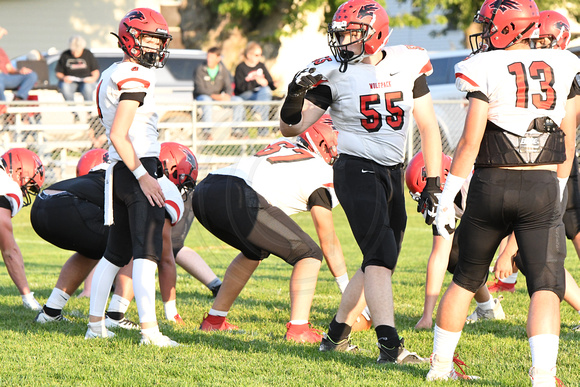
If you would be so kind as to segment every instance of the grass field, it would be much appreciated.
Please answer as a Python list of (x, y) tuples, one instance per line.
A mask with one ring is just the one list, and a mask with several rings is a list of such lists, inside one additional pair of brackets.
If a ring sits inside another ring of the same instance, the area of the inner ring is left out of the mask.
[[(120, 331), (114, 339), (84, 341), (90, 300), (72, 297), (63, 312), (72, 323), (33, 324), (35, 313), (24, 308), (17, 290), (8, 276), (4, 264), (0, 264), (0, 385), (29, 386), (148, 386), (152, 385), (259, 386), (424, 386), (428, 365), (410, 366), (376, 365), (377, 352), (375, 330), (354, 333), (352, 339), (362, 350), (357, 354), (319, 353), (317, 346), (286, 343), (283, 338), (289, 315), (288, 279), (292, 268), (276, 257), (270, 257), (261, 264), (230, 312), (228, 319), (243, 329), (243, 333), (202, 332), (198, 330), (204, 312), (208, 311), (212, 302), (211, 292), (178, 267), (178, 309), (186, 322), (184, 327), (165, 322), (159, 292), (157, 296), (157, 313), (162, 331), (184, 345), (176, 348), (139, 347), (139, 332)], [(527, 374), (531, 362), (525, 328), (528, 300), (524, 277), (520, 276), (514, 294), (506, 293), (502, 305), (508, 317), (505, 321), (488, 321), (465, 327), (457, 352), (468, 365), (467, 373), (482, 376), (481, 380), (462, 384), (490, 386), (530, 386)], [(409, 221), (402, 251), (393, 281), (397, 327), (410, 350), (428, 357), (432, 350), (433, 331), (415, 331), (414, 326), (422, 312), (426, 264), (431, 245), (431, 228), (425, 225), (408, 199)], [(13, 220), (15, 234), (24, 256), (28, 281), (38, 300), (43, 304), (50, 294), (62, 265), (71, 254), (46, 243), (34, 234), (29, 222), (29, 209), (25, 208)], [(580, 334), (570, 330), (580, 321), (580, 317), (568, 304), (561, 304), (562, 326), (557, 374), (567, 386), (580, 386)], [(196, 221), (185, 244), (198, 251), (221, 279), (236, 252), (209, 234)], [(340, 294), (333, 278), (323, 263), (310, 318), (313, 326), (325, 331), (340, 302)], [(362, 259), (340, 207), (335, 213), (335, 224), (342, 243), (350, 275), (354, 274)], [(580, 262), (569, 242), (566, 268), (580, 281)], [(308, 213), (294, 217), (311, 235), (316, 236)], [(127, 316), (138, 321), (136, 306), (132, 302)], [(451, 280), (447, 274), (444, 287)]]

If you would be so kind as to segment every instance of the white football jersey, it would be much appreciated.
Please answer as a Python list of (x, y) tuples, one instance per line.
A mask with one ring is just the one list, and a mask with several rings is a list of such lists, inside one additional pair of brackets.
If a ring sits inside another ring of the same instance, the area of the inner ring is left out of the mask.
[(23, 201), (22, 192), (18, 184), (6, 173), (4, 169), (0, 168), (0, 196), (4, 196), (9, 202), (11, 206), (11, 216), (13, 217), (22, 209), (23, 205)]
[(538, 49), (534, 50), (500, 50), (478, 53), (455, 65), (456, 85), (459, 90), (465, 92), (482, 92), (489, 100), (488, 120), (505, 130), (519, 136), (524, 135), (533, 119), (548, 116), (559, 126), (565, 115), (565, 106), (574, 78), (580, 70), (580, 59), (567, 50)]
[(173, 182), (171, 182), (165, 175), (157, 180), (160, 185), (164, 195), (165, 199), (165, 208), (166, 212), (170, 215), (171, 219), (171, 225), (173, 226), (182, 218), (184, 210), (184, 203), (181, 195), (178, 189)]
[(120, 99), (121, 94), (127, 92), (146, 93), (143, 104), (138, 108), (134, 119), (129, 131), (129, 136), (138, 158), (147, 157), (158, 157), (160, 150), (157, 127), (158, 115), (155, 110), (155, 103), (154, 92), (156, 80), (154, 70), (132, 62), (116, 62), (103, 72), (97, 87), (97, 105), (100, 119), (106, 129), (106, 133), (109, 140), (109, 154), (110, 160), (122, 161), (110, 140), (110, 132)]
[(330, 112), (334, 125), (339, 132), (338, 139), (338, 152), (369, 159), (386, 166), (396, 165), (404, 161), (404, 148), (414, 104), (413, 89), (415, 80), (423, 74), (431, 75), (432, 67), (427, 52), (420, 47), (398, 45), (384, 48), (386, 55), (376, 66), (363, 63), (349, 64), (345, 73), (339, 71), (340, 63), (330, 56), (313, 61), (309, 66), (315, 68), (317, 73), (323, 74), (323, 85), (328, 85), (332, 93), (332, 100)]
[(326, 188), (330, 194), (333, 208), (339, 203), (334, 191), (332, 167), (319, 156), (286, 140), (281, 140), (271, 144), (250, 158), (246, 158), (235, 164), (212, 172), (215, 175), (229, 175), (241, 178), (258, 193), (264, 197), (270, 204), (279, 208), (288, 215), (306, 211), (309, 197), (319, 188)]

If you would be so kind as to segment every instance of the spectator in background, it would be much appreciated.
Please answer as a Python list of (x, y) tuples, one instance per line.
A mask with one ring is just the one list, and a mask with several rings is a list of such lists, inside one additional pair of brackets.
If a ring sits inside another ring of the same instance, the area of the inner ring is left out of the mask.
[[(63, 52), (56, 66), (56, 76), (59, 81), (59, 87), (63, 96), (66, 101), (74, 101), (74, 93), (77, 91), (81, 93), (85, 101), (92, 101), (97, 81), (100, 75), (98, 63), (96, 59), (90, 51), (86, 47), (86, 42), (84, 38), (78, 35), (73, 35), (69, 41), (69, 49)], [(79, 120), (78, 116), (75, 112), (75, 121)]]
[[(14, 100), (26, 100), (30, 91), (34, 86), (38, 78), (36, 73), (30, 69), (25, 67), (17, 69), (12, 65), (8, 56), (4, 50), (0, 47), (0, 101), (6, 101), (5, 92), (4, 94), (5, 89), (17, 90), (14, 95)], [(0, 27), (0, 39), (8, 33), (5, 28)], [(0, 105), (0, 114), (4, 113), (6, 109), (6, 105)]]
[[(247, 44), (244, 54), (243, 61), (236, 67), (234, 79), (235, 85), (234, 94), (246, 101), (272, 101), (272, 91), (276, 89), (274, 82), (264, 63), (260, 62), (262, 56), (262, 47), (257, 43), (252, 41)], [(258, 106), (255, 110), (260, 116), (261, 120), (269, 120), (269, 106)]]
[[(212, 47), (207, 52), (207, 57), (206, 64), (202, 64), (197, 67), (194, 74), (194, 98), (198, 101), (233, 101), (231, 102), (244, 101), (241, 97), (233, 95), (231, 74), (221, 61), (221, 49), (217, 47)], [(202, 121), (209, 122), (213, 121), (212, 116), (212, 105), (202, 105)], [(243, 111), (243, 105), (233, 107), (233, 121), (242, 121)], [(204, 137), (208, 138), (210, 134), (210, 128), (203, 128), (203, 132)]]

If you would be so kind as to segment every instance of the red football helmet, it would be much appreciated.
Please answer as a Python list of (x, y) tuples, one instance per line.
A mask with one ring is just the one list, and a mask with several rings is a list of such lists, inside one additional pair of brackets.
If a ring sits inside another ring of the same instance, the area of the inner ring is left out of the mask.
[[(135, 8), (124, 16), (119, 25), (118, 35), (114, 34), (118, 39), (120, 48), (130, 57), (134, 59), (140, 64), (148, 68), (153, 67), (160, 68), (164, 66), (169, 56), (168, 45), (172, 38), (168, 31), (168, 25), (163, 16), (158, 12), (148, 8)], [(154, 48), (143, 42), (144, 35), (160, 39), (160, 45)]]
[(161, 144), (161, 149), (159, 158), (162, 164), (164, 173), (178, 188), (181, 192), (182, 188), (186, 191), (193, 189), (196, 183), (198, 175), (198, 164), (195, 156), (189, 148), (176, 142), (165, 142)]
[[(412, 196), (419, 197), (426, 184), (426, 180), (427, 176), (422, 152), (420, 151), (412, 158), (407, 167), (405, 173), (405, 178), (406, 184)], [(447, 175), (449, 174), (452, 161), (451, 157), (443, 153), (442, 154), (442, 169), (440, 177), (442, 188), (446, 180)]]
[[(342, 64), (346, 70), (346, 64), (350, 62), (355, 63), (359, 62), (364, 58), (373, 55), (383, 48), (389, 39), (389, 18), (384, 8), (379, 4), (372, 0), (349, 0), (341, 5), (336, 11), (327, 31), (328, 44), (336, 60)], [(349, 48), (350, 45), (361, 43), (363, 47), (360, 54), (355, 55)], [(343, 44), (340, 37), (348, 31), (356, 40)]]
[(94, 167), (102, 163), (109, 163), (109, 155), (107, 150), (103, 149), (91, 149), (83, 154), (79, 160), (76, 170), (76, 175), (77, 177), (86, 175)]
[(333, 126), (332, 120), (329, 114), (325, 114), (320, 117), (318, 121), (313, 124), (296, 138), (296, 144), (321, 156), (328, 164), (332, 165), (338, 156), (337, 149), (337, 136)]
[(539, 30), (540, 38), (548, 37), (552, 43), (549, 48), (553, 48), (557, 47), (562, 50), (566, 49), (570, 40), (570, 24), (567, 18), (558, 12), (549, 10), (540, 12), (540, 25)]
[(43, 164), (37, 154), (25, 148), (14, 148), (7, 151), (2, 156), (2, 163), (4, 168), (7, 173), (21, 188), (23, 195), (23, 202), (25, 207), (31, 203), (31, 195), (35, 195), (39, 193), (45, 178), (45, 172)]
[(534, 0), (486, 0), (474, 17), (474, 22), (482, 24), (482, 32), (477, 34), (470, 35), (470, 42), (472, 50), (475, 53), (489, 49), (505, 49), (524, 39), (540, 37), (538, 28), (539, 20), (539, 10)]

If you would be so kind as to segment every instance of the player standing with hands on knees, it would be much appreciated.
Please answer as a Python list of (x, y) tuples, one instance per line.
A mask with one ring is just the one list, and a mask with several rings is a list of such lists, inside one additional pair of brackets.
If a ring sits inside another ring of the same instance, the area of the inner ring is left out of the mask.
[(106, 302), (114, 278), (118, 271), (134, 257), (132, 277), (142, 336), (141, 343), (163, 347), (179, 345), (159, 332), (155, 310), (155, 274), (162, 251), (162, 231), (164, 223), (164, 196), (157, 179), (164, 175), (159, 159), (160, 149), (157, 126), (158, 116), (155, 110), (154, 90), (155, 86), (155, 74), (152, 68), (160, 68), (164, 66), (169, 54), (167, 50), (171, 39), (166, 21), (161, 14), (149, 8), (136, 8), (125, 15), (120, 23), (117, 37), (124, 54), (123, 61), (112, 64), (102, 75), (97, 90), (97, 102), (100, 119), (106, 128), (111, 164), (107, 171), (105, 187), (105, 224), (111, 225), (107, 246), (104, 256), (95, 269), (91, 291), (89, 325), (85, 338), (108, 337), (113, 335), (105, 327), (104, 318)]
[(459, 239), (459, 258), (451, 284), (440, 301), (434, 332), (434, 343), (428, 380), (474, 379), (475, 377), (459, 374), (453, 368), (454, 355), (473, 294), (486, 282), (490, 263), (502, 238), (514, 232), (526, 273), (530, 299), (527, 327), (532, 363), (529, 374), (534, 386), (555, 385), (560, 326), (559, 304), (564, 295), (565, 283), (564, 259), (566, 254), (564, 226), (561, 219), (565, 204), (565, 189), (575, 151), (575, 121), (574, 98), (578, 91), (574, 85), (574, 77), (580, 70), (580, 60), (566, 50), (531, 50), (533, 39), (539, 37), (539, 12), (534, 0), (486, 0), (473, 20), (483, 25), (482, 32), (471, 36), (474, 55), (455, 66), (456, 84), (459, 90), (466, 92), (469, 103), (464, 132), (458, 144), (440, 201), (435, 222), (440, 234), (447, 239), (455, 224), (453, 200), (474, 165), (465, 212), (462, 218)]
[(296, 74), (288, 89), (288, 93), (281, 111), (281, 132), (287, 136), (299, 135), (314, 122), (330, 107), (330, 113), (338, 133), (338, 161), (333, 165), (335, 189), (363, 255), (362, 265), (350, 281), (342, 297), (341, 304), (320, 346), (321, 351), (339, 350), (346, 351), (356, 348), (348, 343), (352, 325), (363, 310), (366, 299), (375, 328), (380, 352), (378, 362), (417, 363), (425, 360), (406, 349), (396, 330), (391, 279), (398, 257), (406, 224), (403, 181), (404, 148), (412, 113), (419, 129), (428, 178), (427, 187), (423, 192), (420, 207), (427, 216), (426, 220), (432, 223), (436, 202), (435, 193), (440, 192), (439, 175), (441, 168), (441, 139), (426, 78), (433, 70), (426, 51), (418, 47), (406, 46), (385, 47), (389, 36), (389, 19), (385, 10), (373, 0), (350, 0), (340, 5), (328, 27), (329, 45), (334, 57), (327, 57), (316, 60), (305, 70)]

